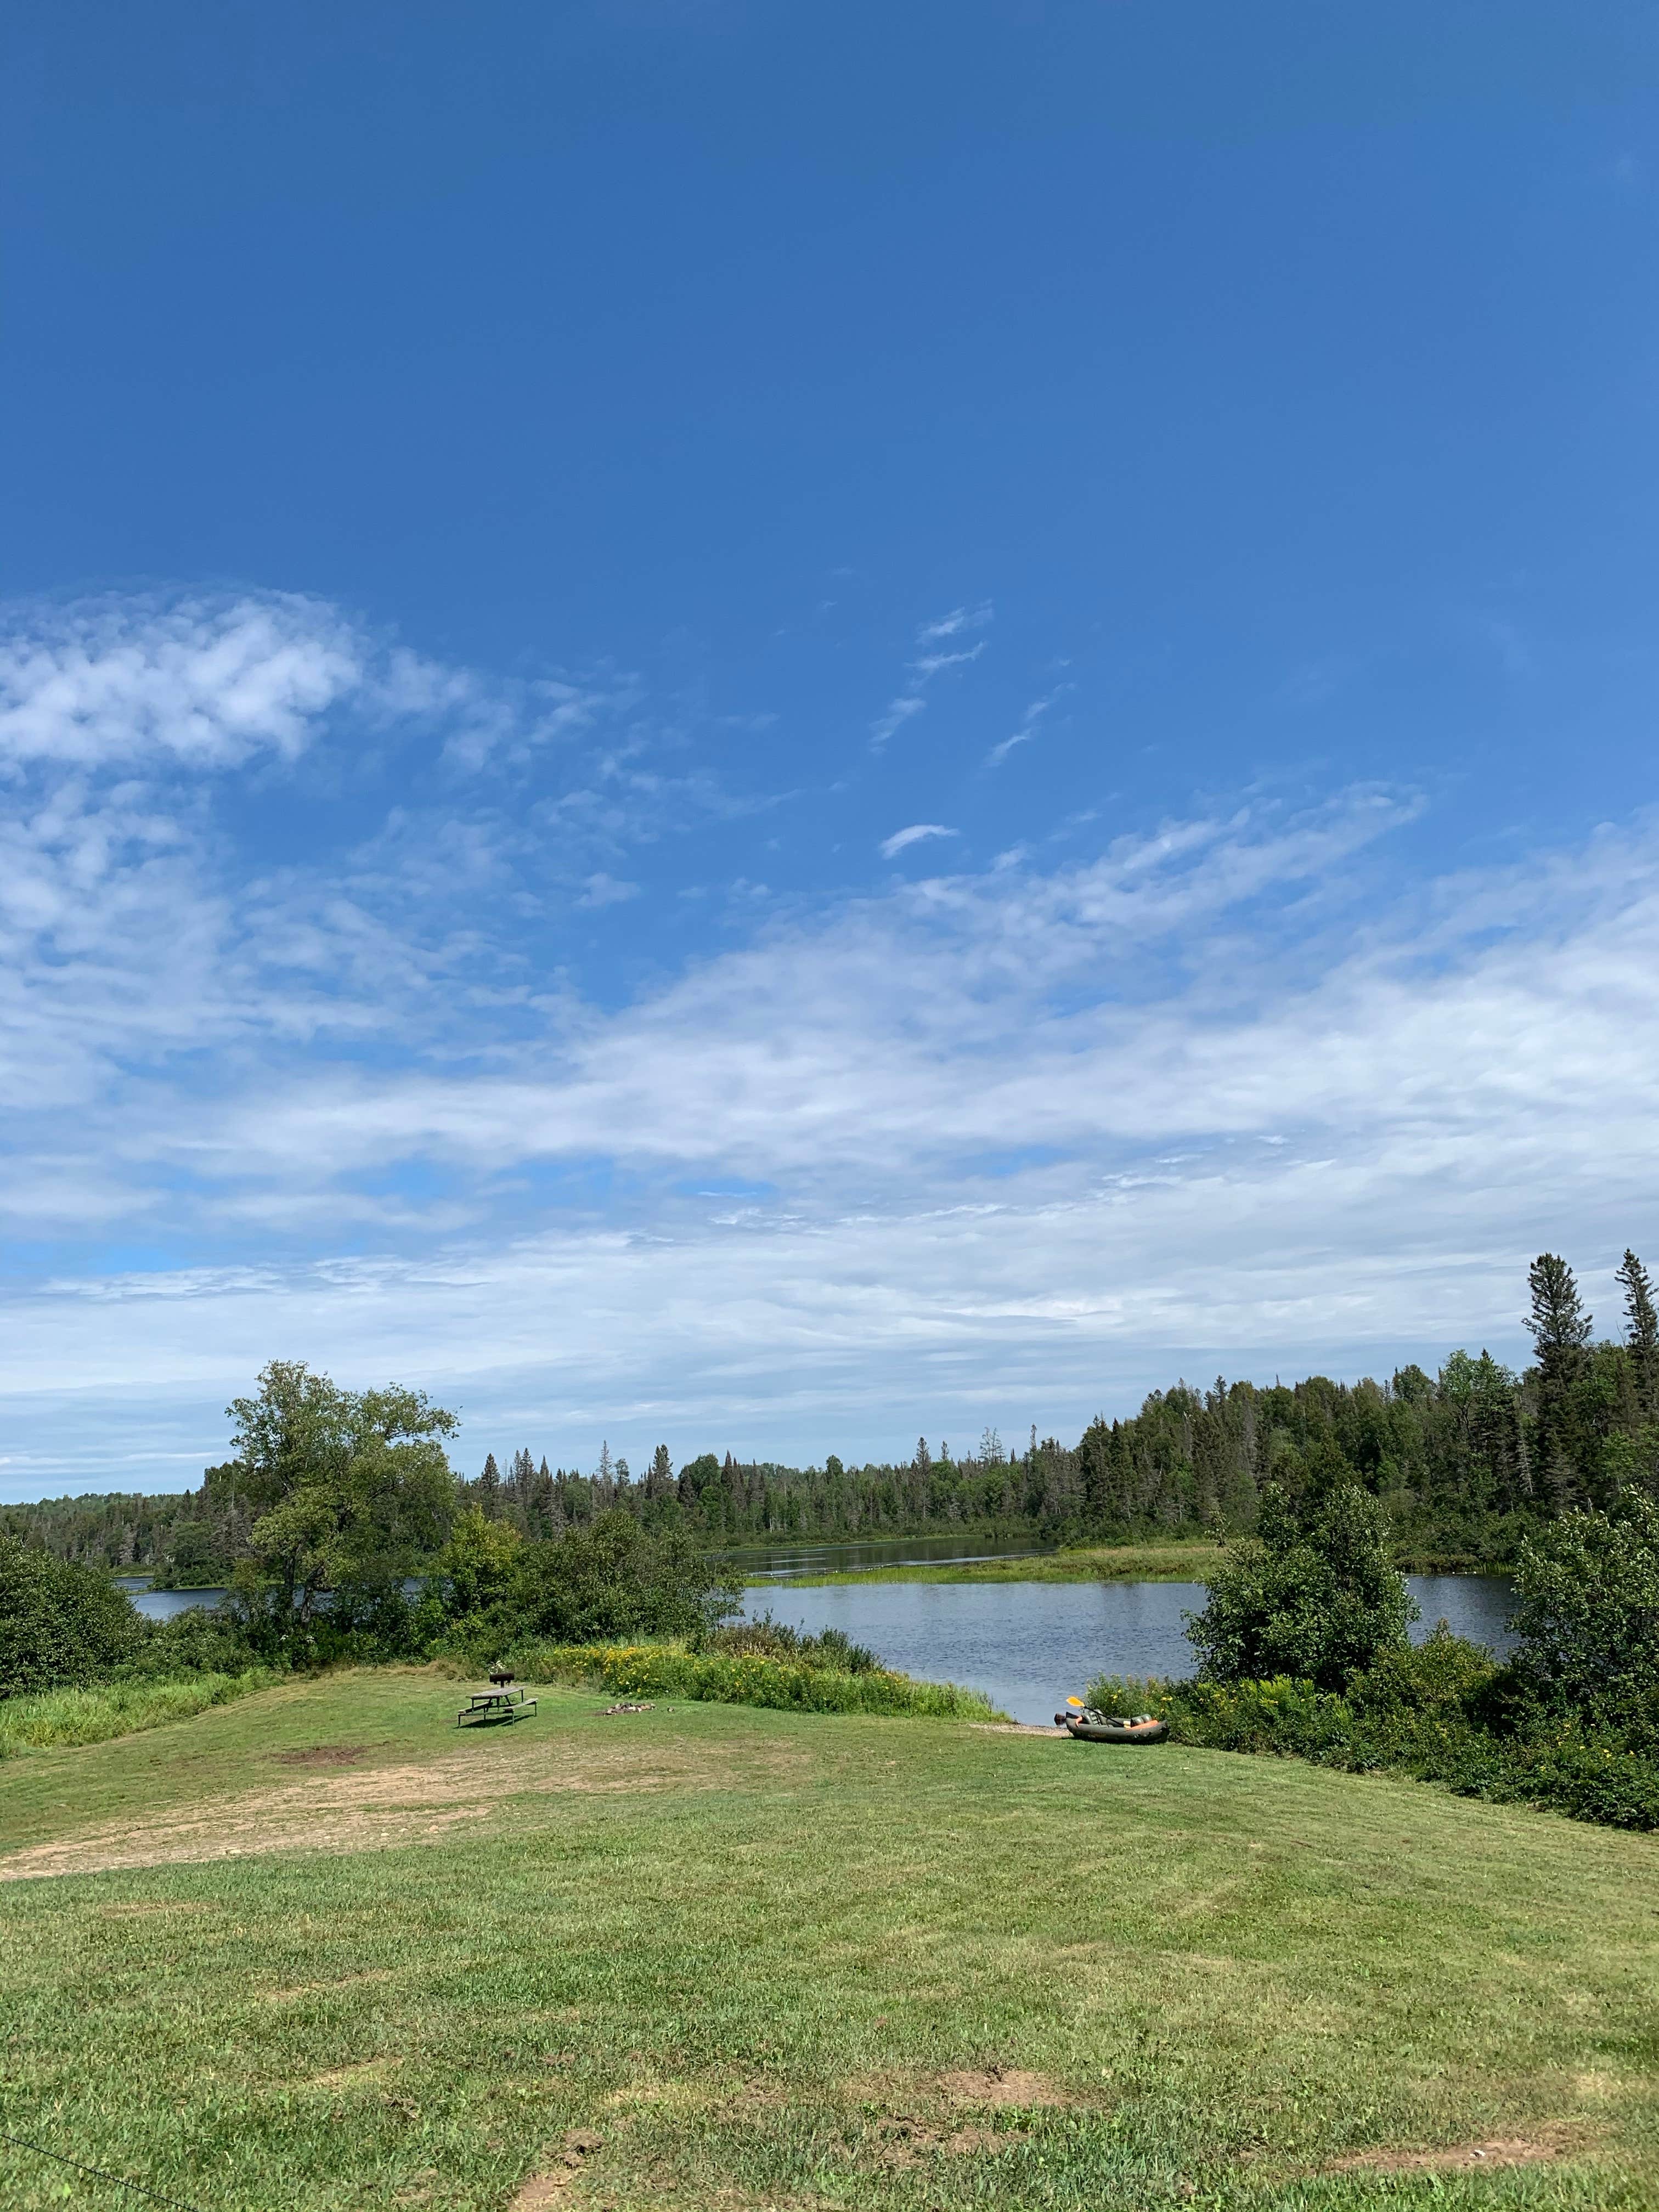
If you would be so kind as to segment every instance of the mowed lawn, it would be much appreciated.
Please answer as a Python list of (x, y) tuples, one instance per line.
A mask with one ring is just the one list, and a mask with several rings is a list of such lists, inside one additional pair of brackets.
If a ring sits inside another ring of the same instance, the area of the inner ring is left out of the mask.
[[(1172, 1747), (1125, 1753), (964, 1725), (687, 1705), (605, 1717), (602, 1695), (544, 1691), (538, 1717), (514, 1729), (456, 1735), (454, 1686), (422, 1672), (384, 1670), (289, 1686), (137, 1737), (0, 1765), (0, 2126), (214, 2212), (362, 2207), (544, 2207), (1625, 2205), (1659, 2204), (1659, 1843), (1384, 1780)], [(0, 2144), (0, 2204), (13, 2209), (143, 2202)]]

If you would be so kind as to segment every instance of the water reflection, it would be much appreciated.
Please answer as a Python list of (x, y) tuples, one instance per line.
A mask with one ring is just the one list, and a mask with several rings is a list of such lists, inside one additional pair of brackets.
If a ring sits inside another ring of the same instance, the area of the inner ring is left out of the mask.
[[(1196, 1583), (1120, 1582), (1081, 1583), (867, 1583), (824, 1588), (784, 1587), (749, 1591), (744, 1611), (751, 1617), (765, 1613), (805, 1631), (836, 1626), (904, 1673), (982, 1689), (1018, 1720), (1048, 1721), (1062, 1699), (1098, 1674), (1183, 1675), (1194, 1662), (1182, 1614), (1202, 1607), (1206, 1591)], [(1510, 1644), (1504, 1624), (1511, 1603), (1509, 1579), (1497, 1577), (1412, 1577), (1407, 1582), (1425, 1615), (1413, 1632), (1419, 1641), (1443, 1616), (1455, 1632), (1501, 1653)]]
[(984, 1539), (941, 1536), (765, 1547), (731, 1551), (719, 1556), (740, 1567), (745, 1575), (769, 1578), (860, 1571), (884, 1566), (953, 1563), (1048, 1555), (1054, 1547), (1034, 1541), (990, 1544)]
[[(1197, 1583), (876, 1583), (807, 1589), (785, 1583), (747, 1592), (744, 1610), (751, 1618), (765, 1612), (805, 1631), (834, 1626), (877, 1651), (886, 1663), (920, 1678), (951, 1680), (983, 1690), (1018, 1719), (1047, 1721), (1063, 1698), (1099, 1674), (1181, 1675), (1190, 1672), (1194, 1659), (1182, 1615), (1202, 1606), (1206, 1591)], [(1442, 1617), (1455, 1632), (1503, 1654), (1511, 1644), (1504, 1623), (1512, 1603), (1510, 1582), (1504, 1577), (1414, 1576), (1407, 1578), (1424, 1616), (1413, 1632), (1419, 1641)], [(773, 1556), (797, 1562), (793, 1571), (827, 1571), (838, 1566), (896, 1565), (921, 1556), (919, 1544), (799, 1548)], [(147, 1618), (166, 1620), (194, 1606), (216, 1610), (224, 1590), (155, 1590), (128, 1577), (121, 1581)], [(808, 1565), (832, 1548), (836, 1556), (830, 1567)], [(845, 1555), (852, 1549), (878, 1555), (854, 1561)], [(971, 1556), (964, 1547), (931, 1558)]]

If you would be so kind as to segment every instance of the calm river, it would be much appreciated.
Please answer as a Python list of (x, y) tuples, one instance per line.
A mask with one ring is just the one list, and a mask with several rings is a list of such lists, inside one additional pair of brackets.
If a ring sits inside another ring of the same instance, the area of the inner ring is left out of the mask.
[[(747, 1592), (744, 1611), (752, 1618), (766, 1613), (803, 1631), (836, 1626), (901, 1672), (981, 1689), (1018, 1720), (1048, 1722), (1068, 1693), (1081, 1693), (1097, 1674), (1182, 1675), (1194, 1662), (1182, 1616), (1204, 1604), (1204, 1587), (1194, 1583), (866, 1583), (806, 1589), (781, 1582)], [(1413, 1632), (1419, 1639), (1443, 1616), (1455, 1632), (1503, 1652), (1510, 1645), (1504, 1625), (1512, 1601), (1506, 1577), (1408, 1577), (1423, 1617)], [(165, 1619), (193, 1605), (216, 1607), (222, 1590), (153, 1591), (128, 1580), (137, 1609), (153, 1618)], [(799, 1552), (778, 1554), (774, 1571), (808, 1571), (820, 1561)], [(855, 1565), (841, 1548), (822, 1565)], [(890, 1547), (909, 1559), (918, 1556), (914, 1546)]]
[[(1203, 1606), (1206, 1592), (1198, 1583), (868, 1583), (811, 1588), (781, 1585), (748, 1591), (745, 1610), (751, 1618), (765, 1613), (802, 1630), (840, 1629), (902, 1672), (981, 1689), (1018, 1721), (1048, 1722), (1068, 1693), (1082, 1694), (1091, 1679), (1101, 1674), (1181, 1675), (1191, 1672), (1194, 1658), (1182, 1616)], [(1412, 1576), (1407, 1583), (1424, 1614), (1413, 1633), (1419, 1640), (1443, 1616), (1456, 1632), (1503, 1651), (1510, 1645), (1504, 1625), (1512, 1601), (1507, 1577)]]

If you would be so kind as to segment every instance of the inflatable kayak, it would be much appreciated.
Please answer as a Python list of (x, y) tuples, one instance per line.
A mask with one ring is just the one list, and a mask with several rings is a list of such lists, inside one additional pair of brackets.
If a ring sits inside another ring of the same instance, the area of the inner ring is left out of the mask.
[(1091, 1710), (1056, 1714), (1056, 1723), (1064, 1725), (1074, 1740), (1116, 1744), (1152, 1744), (1166, 1740), (1169, 1731), (1166, 1723), (1152, 1716), (1109, 1716)]

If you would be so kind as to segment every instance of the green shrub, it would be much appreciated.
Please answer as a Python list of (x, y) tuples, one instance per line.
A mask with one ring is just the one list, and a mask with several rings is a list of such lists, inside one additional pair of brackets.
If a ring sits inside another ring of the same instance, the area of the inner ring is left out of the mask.
[(847, 1674), (865, 1674), (880, 1670), (881, 1662), (876, 1652), (852, 1642), (843, 1631), (830, 1627), (810, 1634), (775, 1620), (769, 1612), (758, 1619), (740, 1620), (717, 1628), (708, 1639), (710, 1650), (729, 1656), (763, 1656)]
[(1224, 1684), (1291, 1674), (1334, 1692), (1389, 1652), (1406, 1649), (1408, 1625), (1418, 1611), (1391, 1557), (1382, 1512), (1376, 1499), (1352, 1480), (1332, 1478), (1328, 1487), (1297, 1492), (1278, 1487), (1264, 1496), (1258, 1540), (1230, 1547), (1223, 1565), (1208, 1577), (1209, 1602), (1191, 1621), (1190, 1637), (1200, 1656), (1200, 1679)]
[(921, 1681), (881, 1668), (851, 1674), (757, 1654), (734, 1656), (672, 1644), (595, 1644), (581, 1646), (528, 1642), (514, 1647), (507, 1661), (522, 1679), (594, 1682), (619, 1697), (656, 1699), (670, 1698), (833, 1713), (860, 1713), (990, 1721), (1006, 1718), (982, 1694), (955, 1686)]
[(1633, 1489), (1621, 1492), (1611, 1512), (1572, 1511), (1523, 1542), (1515, 1573), (1519, 1604), (1515, 1622), (1523, 1641), (1514, 1666), (1516, 1682), (1546, 1712), (1575, 1716), (1650, 1753), (1659, 1753), (1659, 1503)]
[(519, 1635), (564, 1643), (586, 1644), (647, 1637), (677, 1637), (699, 1641), (741, 1602), (742, 1583), (732, 1569), (696, 1548), (681, 1528), (648, 1529), (627, 1512), (613, 1510), (553, 1540), (526, 1545), (510, 1598), (483, 1618), (500, 1621), (507, 1615)]
[(124, 1680), (172, 1679), (192, 1673), (237, 1675), (260, 1662), (241, 1625), (227, 1613), (194, 1606), (163, 1621), (143, 1621), (142, 1638), (130, 1656), (114, 1672), (114, 1679)]
[(1152, 1711), (1167, 1722), (1175, 1741), (1229, 1752), (1294, 1756), (1352, 1772), (1394, 1770), (1489, 1801), (1527, 1802), (1601, 1824), (1646, 1830), (1659, 1827), (1659, 1765), (1616, 1735), (1523, 1705), (1521, 1727), (1504, 1734), (1482, 1723), (1491, 1692), (1507, 1674), (1486, 1651), (1450, 1635), (1442, 1626), (1424, 1646), (1353, 1676), (1345, 1694), (1324, 1691), (1309, 1680), (1287, 1677), (1231, 1683), (1134, 1681), (1104, 1677), (1090, 1686), (1089, 1702), (1109, 1710)]
[(87, 1567), (57, 1559), (9, 1535), (0, 1535), (0, 1697), (10, 1697), (58, 1686), (87, 1683), (104, 1676), (138, 1649), (144, 1627), (126, 1595), (114, 1586), (106, 1570)]

